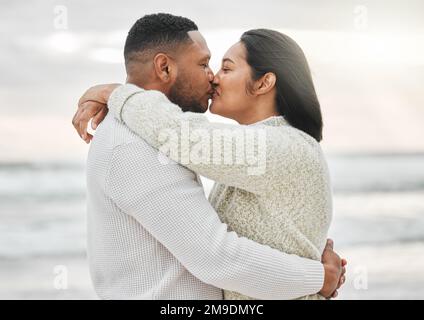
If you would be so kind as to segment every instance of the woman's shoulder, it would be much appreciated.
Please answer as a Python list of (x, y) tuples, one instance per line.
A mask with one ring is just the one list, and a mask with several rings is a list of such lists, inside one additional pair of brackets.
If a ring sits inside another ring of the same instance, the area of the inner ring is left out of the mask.
[(268, 156), (273, 158), (278, 161), (290, 161), (301, 165), (312, 164), (327, 164), (320, 143), (311, 136), (303, 131), (296, 128), (287, 123), (285, 120), (278, 119), (277, 121), (278, 125), (265, 125), (267, 136), (266, 142), (270, 145), (266, 148), (271, 152)]
[(288, 144), (292, 146), (307, 149), (321, 150), (319, 142), (314, 138), (305, 132), (294, 127), (287, 122), (282, 116), (272, 117), (267, 119), (257, 124), (266, 129), (267, 137), (267, 141), (272, 142), (272, 144), (276, 143), (278, 145)]

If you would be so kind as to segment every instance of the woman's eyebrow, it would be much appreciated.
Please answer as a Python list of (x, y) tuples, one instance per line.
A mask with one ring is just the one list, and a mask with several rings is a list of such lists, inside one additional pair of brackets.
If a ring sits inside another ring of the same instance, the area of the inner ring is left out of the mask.
[(229, 62), (235, 64), (235, 62), (229, 58), (224, 58), (222, 61), (222, 63)]

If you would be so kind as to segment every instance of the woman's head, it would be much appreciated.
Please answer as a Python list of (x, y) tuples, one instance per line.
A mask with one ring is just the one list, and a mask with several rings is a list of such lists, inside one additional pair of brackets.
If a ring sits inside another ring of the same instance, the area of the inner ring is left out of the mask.
[(249, 123), (248, 119), (261, 120), (272, 115), (282, 115), (293, 126), (309, 134), (319, 142), (322, 138), (322, 119), (320, 107), (313, 83), (309, 67), (303, 52), (296, 42), (287, 36), (276, 31), (264, 29), (258, 29), (245, 32), (238, 43), (232, 46), (224, 56), (221, 69), (216, 75), (214, 81), (217, 91), (212, 101), (211, 112), (234, 119), (242, 123)]

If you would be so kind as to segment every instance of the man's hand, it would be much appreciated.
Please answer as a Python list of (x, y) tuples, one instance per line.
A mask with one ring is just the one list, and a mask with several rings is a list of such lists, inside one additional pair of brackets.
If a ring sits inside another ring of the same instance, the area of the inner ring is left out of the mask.
[(89, 143), (93, 137), (87, 130), (88, 123), (92, 118), (91, 126), (94, 131), (103, 120), (108, 113), (107, 102), (110, 95), (114, 89), (121, 84), (107, 84), (105, 85), (97, 85), (87, 90), (79, 100), (78, 105), (78, 109), (72, 120), (73, 125), (82, 139), (87, 143)]
[(337, 290), (345, 283), (345, 275), (347, 262), (345, 259), (341, 259), (333, 250), (334, 245), (332, 240), (328, 239), (325, 249), (322, 256), (322, 262), (324, 266), (325, 272), (325, 276), (324, 283), (323, 287), (319, 293), (323, 296), (327, 298), (336, 298), (338, 294)]

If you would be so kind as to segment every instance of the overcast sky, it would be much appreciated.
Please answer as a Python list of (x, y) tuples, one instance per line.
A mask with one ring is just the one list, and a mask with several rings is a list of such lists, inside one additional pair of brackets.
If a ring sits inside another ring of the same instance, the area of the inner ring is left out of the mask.
[(177, 1), (160, 1), (122, 0), (118, 2), (98, 0), (84, 0), (43, 1), (31, 0), (27, 1), (1, 0), (0, 5), (0, 19), (1, 33), (11, 36), (17, 32), (29, 32), (33, 33), (45, 31), (52, 27), (52, 19), (53, 7), (57, 5), (65, 5), (69, 12), (69, 28), (75, 31), (95, 31), (115, 29), (126, 29), (138, 18), (147, 13), (163, 11), (183, 15), (193, 19), (202, 29), (221, 28), (254, 28), (259, 27), (301, 29), (353, 30), (354, 26), (355, 12), (359, 6), (366, 6), (369, 17), (369, 28), (373, 30), (424, 30), (424, 2), (420, 0), (318, 0), (298, 0), (294, 1), (282, 0), (277, 1), (273, 0), (249, 1), (242, 0), (208, 1), (191, 0)]
[[(5, 151), (0, 158), (34, 158), (41, 145), (46, 157), (76, 155), (76, 150), (85, 156), (85, 151), (69, 123), (80, 95), (89, 86), (100, 83), (125, 81), (122, 50), (127, 31), (136, 20), (147, 13), (168, 12), (189, 17), (197, 23), (207, 40), (213, 55), (213, 68), (217, 71), (222, 54), (245, 30), (262, 27), (278, 29), (294, 38), (304, 50), (310, 64), (325, 118), (325, 147), (337, 151), (378, 152), (424, 151), (424, 130), (422, 124), (424, 120), (424, 97), (422, 93), (424, 80), (424, 1), (356, 1), (350, 0), (298, 1), (277, 1), (273, 0), (249, 1), (234, 0), (218, 1), (122, 1), (116, 2), (99, 0), (37, 1), (0, 0), (0, 137), (0, 148)], [(55, 9), (63, 5), (67, 14), (67, 27), (62, 29), (55, 28)]]

